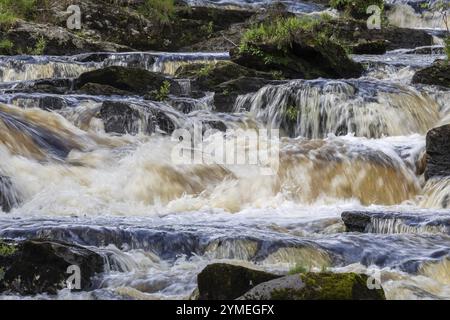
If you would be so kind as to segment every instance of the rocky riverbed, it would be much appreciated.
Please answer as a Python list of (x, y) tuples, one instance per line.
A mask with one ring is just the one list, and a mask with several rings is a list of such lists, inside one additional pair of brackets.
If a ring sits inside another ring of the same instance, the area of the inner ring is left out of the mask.
[[(438, 2), (392, 1), (385, 3), (381, 29), (367, 30), (366, 15), (355, 8), (335, 6), (332, 1), (175, 1), (171, 7), (145, 7), (146, 1), (123, 2), (77, 0), (60, 2), (33, 13), (14, 12), (16, 19), (0, 22), (0, 265), (0, 299), (450, 299), (450, 110), (448, 29), (437, 17)], [(256, 165), (227, 164), (205, 155), (217, 139), (237, 143), (238, 150), (248, 150), (247, 141), (239, 141), (237, 134), (243, 130), (254, 132), (258, 145), (268, 145), (278, 152), (276, 171), (264, 176)], [(173, 153), (184, 138), (180, 132), (193, 134), (213, 133), (200, 145), (183, 145), (198, 162), (174, 163)], [(82, 14), (82, 30), (68, 30), (66, 7), (79, 4)], [(278, 129), (281, 137), (256, 136), (257, 130)], [(67, 281), (78, 267), (81, 275), (77, 289)], [(361, 6), (380, 2), (359, 0)]]

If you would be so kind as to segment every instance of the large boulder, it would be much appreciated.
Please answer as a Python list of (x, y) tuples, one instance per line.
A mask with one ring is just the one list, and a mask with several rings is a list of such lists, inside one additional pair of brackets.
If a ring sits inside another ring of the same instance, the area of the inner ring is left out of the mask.
[(418, 71), (414, 75), (412, 81), (414, 83), (426, 84), (431, 85), (437, 85), (445, 87), (450, 88), (450, 62), (441, 60), (442, 61), (437, 61), (432, 65), (428, 67)]
[(438, 177), (443, 177), (450, 176), (450, 124), (449, 124), (430, 130), (427, 134), (426, 141), (427, 163), (425, 174), (425, 178), (428, 179)]
[(368, 283), (370, 283), (367, 275), (351, 273), (308, 273), (287, 276), (260, 284), (239, 298), (239, 300), (385, 300), (384, 290), (380, 289), (369, 289)]
[(75, 88), (85, 90), (84, 86), (88, 84), (99, 84), (105, 86), (104, 88), (108, 88), (107, 92), (109, 93), (111, 87), (120, 90), (121, 92), (125, 92), (142, 95), (152, 95), (156, 98), (159, 92), (164, 88), (166, 83), (170, 84), (167, 93), (178, 94), (182, 91), (181, 90), (178, 83), (160, 74), (141, 69), (117, 66), (112, 66), (92, 71), (81, 74), (79, 78), (75, 82)]
[(249, 269), (244, 267), (227, 264), (210, 264), (198, 276), (199, 300), (227, 300), (236, 299), (254, 287), (261, 283), (275, 279), (280, 277), (280, 276), (260, 271)]
[(67, 282), (72, 273), (68, 273), (69, 266), (76, 266), (80, 268), (81, 284), (81, 290), (87, 290), (91, 289), (93, 285), (92, 278), (95, 274), (103, 272), (104, 265), (104, 261), (102, 257), (96, 253), (85, 248), (60, 242), (40, 240), (29, 240), (18, 243), (0, 242), (0, 292), (4, 292), (17, 293), (23, 295), (33, 295), (43, 293), (56, 294), (57, 291), (68, 287)]
[(250, 42), (244, 43), (238, 48), (233, 49), (230, 53), (232, 61), (238, 64), (261, 71), (281, 73), (284, 78), (296, 79), (337, 78), (353, 78), (361, 76), (364, 70), (361, 64), (355, 62), (348, 57), (346, 52), (343, 47), (336, 42), (324, 37), (318, 37), (314, 32), (301, 30), (292, 31), (295, 32), (290, 39), (285, 39), (282, 47), (278, 44), (265, 41)]

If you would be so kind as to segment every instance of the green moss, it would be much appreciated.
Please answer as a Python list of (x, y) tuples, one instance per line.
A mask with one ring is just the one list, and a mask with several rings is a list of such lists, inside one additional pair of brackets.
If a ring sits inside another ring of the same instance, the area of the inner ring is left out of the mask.
[(143, 4), (137, 10), (143, 15), (151, 19), (156, 20), (159, 24), (164, 25), (170, 24), (171, 20), (175, 13), (175, 7), (174, 0), (145, 0)]
[(447, 55), (447, 60), (450, 60), (450, 36), (446, 38), (444, 42), (446, 55)]
[(34, 48), (30, 49), (28, 49), (28, 54), (33, 55), (43, 55), (45, 52), (45, 48), (46, 50), (47, 43), (44, 37), (40, 37), (37, 41)]
[(27, 19), (32, 19), (36, 15), (37, 11), (37, 0), (0, 0), (0, 24), (8, 26), (15, 22), (18, 18)]
[(301, 274), (309, 272), (309, 268), (306, 267), (302, 265), (297, 264), (294, 268), (290, 269), (288, 273), (290, 275)]
[(241, 53), (247, 52), (257, 56), (259, 52), (253, 52), (252, 44), (259, 43), (263, 43), (272, 45), (276, 45), (279, 50), (283, 49), (290, 45), (296, 32), (300, 30), (305, 30), (312, 31), (315, 26), (319, 25), (322, 19), (329, 19), (324, 15), (320, 18), (309, 16), (298, 17), (280, 18), (271, 22), (258, 24), (251, 26), (244, 34), (239, 49)]
[(5, 55), (11, 54), (13, 49), (14, 45), (9, 39), (4, 39), (0, 41), (0, 54)]
[(13, 245), (7, 244), (3, 242), (0, 241), (0, 256), (10, 256), (14, 254), (17, 250), (15, 246)]

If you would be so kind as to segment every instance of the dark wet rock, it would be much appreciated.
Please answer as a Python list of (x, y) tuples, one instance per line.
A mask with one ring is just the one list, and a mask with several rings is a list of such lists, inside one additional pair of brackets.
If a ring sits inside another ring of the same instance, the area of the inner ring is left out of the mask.
[(176, 73), (176, 77), (186, 79), (191, 79), (193, 87), (198, 90), (209, 91), (214, 91), (213, 88), (218, 85), (225, 82), (242, 77), (256, 77), (273, 79), (273, 75), (269, 73), (261, 72), (245, 67), (229, 61), (220, 61), (216, 63), (198, 63), (181, 66)]
[(353, 54), (369, 54), (378, 55), (385, 54), (387, 50), (388, 42), (387, 42), (383, 40), (377, 40), (373, 41), (365, 41), (358, 43), (355, 45), (351, 47), (351, 49)]
[(254, 43), (248, 44), (252, 49), (242, 50), (238, 48), (231, 50), (231, 58), (233, 62), (260, 71), (272, 73), (276, 72), (282, 75), (282, 77), (292, 79), (314, 79), (322, 77), (327, 78), (350, 78), (359, 77), (363, 72), (363, 68), (361, 64), (355, 62), (348, 57), (343, 47), (331, 40), (327, 39), (318, 40), (316, 36), (312, 33), (299, 31), (294, 37), (291, 43), (287, 44), (284, 48), (279, 48), (276, 44), (262, 43)]
[(0, 175), (0, 209), (4, 212), (9, 212), (13, 207), (17, 206), (20, 202), (20, 198), (17, 191), (13, 185), (11, 180), (12, 179), (6, 176)]
[(103, 272), (104, 261), (102, 257), (96, 253), (92, 251), (82, 247), (61, 242), (38, 240), (28, 240), (17, 243), (5, 243), (0, 242), (0, 292), (6, 292), (17, 293), (23, 295), (33, 295), (43, 293), (56, 294), (58, 290), (67, 288), (66, 282), (72, 273), (67, 273), (68, 267), (75, 265), (79, 267), (81, 272), (81, 290), (89, 290), (93, 285), (91, 278), (97, 273)]
[(436, 85), (445, 87), (450, 88), (450, 61), (437, 61), (431, 66), (418, 71), (414, 75), (412, 81), (413, 83), (417, 83), (431, 85)]
[(368, 285), (369, 279), (367, 275), (351, 273), (307, 273), (301, 274), (291, 275), (260, 284), (239, 298), (239, 300), (386, 300), (383, 289), (369, 289)]
[(440, 127), (432, 129), (427, 133), (426, 142), (427, 161), (427, 165), (425, 173), (425, 178), (428, 179), (438, 177), (446, 177), (450, 176), (450, 125), (445, 125)]
[(371, 14), (366, 13), (368, 6), (374, 5), (383, 9), (385, 1), (383, 0), (342, 0), (338, 1), (332, 0), (328, 3), (334, 8), (345, 13), (346, 15), (356, 19), (363, 19), (365, 20), (369, 18)]
[(13, 92), (36, 93), (41, 93), (60, 94), (64, 94), (71, 90), (72, 84), (72, 80), (70, 79), (54, 78), (56, 79), (41, 79), (33, 81), (27, 82), (21, 82), (16, 85), (13, 90), (7, 90), (7, 92)]
[(342, 44), (350, 47), (356, 43), (382, 41), (386, 41), (387, 46), (387, 50), (391, 50), (408, 48), (413, 49), (419, 47), (428, 46), (433, 43), (433, 36), (423, 30), (415, 29), (401, 28), (390, 25), (384, 26), (380, 29), (368, 29), (367, 24), (365, 20), (342, 19), (334, 19), (334, 20), (322, 22), (316, 29), (338, 40)]
[(81, 88), (77, 90), (77, 93), (85, 94), (90, 95), (106, 96), (117, 95), (133, 95), (133, 93), (123, 90), (118, 89), (114, 87), (107, 85), (95, 83), (85, 83)]
[(275, 76), (270, 73), (257, 71), (237, 64), (229, 61), (221, 61), (213, 64), (201, 63), (185, 65), (179, 68), (176, 73), (176, 77), (190, 79), (192, 90), (198, 92), (207, 91), (214, 92), (214, 102), (215, 110), (221, 112), (231, 112), (235, 101), (238, 95), (256, 92), (264, 86), (268, 84), (280, 83), (273, 80)]
[(347, 232), (387, 233), (408, 233), (421, 232), (450, 234), (450, 215), (442, 212), (402, 212), (380, 211), (350, 211), (341, 213), (341, 217), (346, 227)]
[(354, 211), (350, 212), (343, 212), (341, 215), (342, 219), (344, 222), (346, 229), (347, 232), (364, 232), (367, 230), (371, 223), (371, 217), (370, 213), (366, 212), (357, 211)]
[(160, 74), (141, 69), (116, 66), (112, 66), (84, 73), (75, 81), (75, 88), (80, 89), (88, 83), (104, 85), (109, 87), (102, 87), (109, 92), (111, 87), (119, 90), (141, 95), (156, 95), (167, 81), (169, 84), (169, 93), (175, 94), (179, 94), (181, 90), (178, 83)]
[(199, 300), (227, 300), (236, 299), (254, 287), (261, 283), (275, 279), (280, 277), (280, 276), (256, 270), (249, 269), (244, 267), (227, 264), (210, 264), (198, 276)]
[(140, 132), (147, 134), (151, 134), (157, 131), (159, 132), (172, 133), (175, 129), (175, 125), (169, 117), (161, 110), (140, 105), (134, 105), (123, 102), (105, 101), (102, 105), (100, 112), (100, 117), (102, 118), (106, 132), (110, 133), (125, 134), (136, 134)]

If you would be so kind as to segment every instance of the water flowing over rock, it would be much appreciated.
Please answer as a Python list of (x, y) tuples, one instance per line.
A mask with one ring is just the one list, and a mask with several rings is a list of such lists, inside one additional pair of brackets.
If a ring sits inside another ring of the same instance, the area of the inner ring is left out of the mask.
[(350, 211), (341, 213), (342, 218), (348, 232), (366, 232), (391, 234), (398, 233), (433, 233), (450, 234), (450, 215), (437, 211), (433, 213), (421, 212), (419, 211), (415, 213), (380, 211)]
[(56, 294), (57, 291), (67, 287), (66, 281), (73, 272), (67, 273), (70, 266), (78, 266), (80, 271), (80, 288), (73, 288), (80, 290), (87, 290), (92, 287), (91, 278), (97, 273), (102, 273), (104, 266), (104, 261), (102, 257), (94, 252), (85, 248), (60, 242), (40, 240), (29, 240), (24, 242), (14, 243), (6, 243), (0, 242), (0, 270), (2, 271), (0, 275), (0, 292), (18, 293), (24, 295), (34, 295), (42, 293)]
[(435, 101), (426, 95), (420, 93), (409, 87), (405, 87), (367, 80), (356, 80), (338, 81), (326, 80), (306, 81), (296, 80), (286, 84), (267, 86), (263, 88), (256, 93), (240, 97), (235, 104), (235, 111), (249, 110), (259, 119), (273, 128), (283, 129), (289, 136), (301, 136), (309, 138), (320, 138), (332, 133), (339, 135), (354, 133), (358, 136), (372, 137), (376, 138), (386, 135), (403, 135), (415, 132), (424, 133), (439, 121), (439, 107)]

